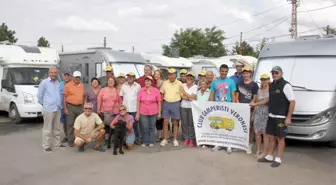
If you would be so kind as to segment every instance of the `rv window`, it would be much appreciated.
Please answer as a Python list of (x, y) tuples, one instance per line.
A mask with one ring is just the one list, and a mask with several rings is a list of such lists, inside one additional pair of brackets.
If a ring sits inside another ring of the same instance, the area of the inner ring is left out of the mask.
[(48, 74), (49, 68), (10, 68), (8, 71), (8, 73), (12, 79), (12, 80), (14, 84), (23, 85), (37, 85), (44, 79), (48, 78)]
[(96, 63), (95, 66), (95, 75), (97, 78), (102, 76), (102, 64), (100, 63)]
[(112, 63), (113, 71), (115, 75), (116, 76), (120, 74), (118, 73), (122, 73), (126, 74), (130, 72), (134, 72), (136, 74), (136, 78), (138, 78), (143, 75), (144, 71), (144, 65), (138, 64), (134, 64), (118, 63)]

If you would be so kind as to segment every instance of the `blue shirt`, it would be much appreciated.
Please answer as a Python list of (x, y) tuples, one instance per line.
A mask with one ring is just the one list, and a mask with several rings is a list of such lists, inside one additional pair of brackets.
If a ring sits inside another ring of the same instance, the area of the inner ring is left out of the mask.
[(60, 91), (61, 105), (61, 109), (63, 109), (64, 105), (63, 105), (64, 91), (64, 87), (65, 85), (63, 81), (61, 81), (60, 84)]
[(230, 77), (235, 83), (237, 85), (243, 82), (244, 80), (243, 76), (241, 74), (239, 77), (239, 74), (238, 76), (236, 72), (234, 75)]
[(230, 78), (220, 79), (222, 78), (218, 78), (212, 82), (211, 87), (211, 91), (215, 93), (214, 101), (219, 101), (232, 102), (232, 92), (235, 92), (236, 90), (236, 86), (234, 81)]
[(56, 79), (55, 83), (49, 78), (45, 79), (40, 83), (40, 84), (38, 88), (38, 96), (37, 94), (38, 99), (38, 103), (40, 103), (43, 107), (43, 111), (48, 112), (55, 112), (60, 108), (62, 107), (61, 103), (60, 88), (60, 84)]

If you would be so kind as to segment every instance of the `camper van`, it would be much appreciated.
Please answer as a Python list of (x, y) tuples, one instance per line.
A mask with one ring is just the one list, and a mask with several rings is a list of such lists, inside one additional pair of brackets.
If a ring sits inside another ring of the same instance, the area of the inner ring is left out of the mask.
[(280, 42), (270, 43), (265, 46), (260, 53), (254, 77), (255, 81), (260, 82), (259, 77), (264, 73), (270, 73), (272, 66), (280, 66), (284, 72), (284, 77), (293, 87), (296, 99), (296, 104), (292, 119), (292, 123), (288, 128), (287, 138), (291, 139), (318, 142), (329, 142), (335, 147), (336, 133), (336, 82), (335, 78), (336, 60), (336, 37), (307, 37), (299, 38), (294, 41)]
[[(202, 71), (204, 70), (207, 71), (212, 71), (216, 77), (219, 77), (219, 68), (213, 63), (211, 59), (209, 59), (203, 58), (205, 59), (197, 58), (190, 58), (190, 60), (193, 64), (192, 71), (197, 75)], [(195, 77), (197, 78), (197, 76)]]
[(126, 74), (130, 72), (134, 72), (136, 74), (136, 78), (138, 78), (144, 74), (144, 67), (147, 62), (145, 60), (140, 54), (135, 53), (131, 53), (119, 51), (115, 51), (110, 48), (89, 48), (88, 50), (76, 52), (68, 52), (60, 53), (60, 68), (61, 72), (67, 71), (69, 72), (80, 71), (82, 74), (82, 79), (83, 83), (87, 85), (93, 77), (101, 77), (106, 76), (105, 70), (106, 66), (112, 66), (115, 76), (122, 72), (122, 73)]
[(9, 45), (0, 45), (0, 79), (1, 86), (0, 111), (4, 111), (8, 112), (10, 119), (11, 117), (12, 122), (17, 124), (21, 122), (23, 118), (34, 118), (42, 116), (42, 106), (37, 101), (38, 84), (44, 79), (48, 78), (48, 72), (50, 67), (56, 67), (59, 61), (59, 58), (56, 49)]

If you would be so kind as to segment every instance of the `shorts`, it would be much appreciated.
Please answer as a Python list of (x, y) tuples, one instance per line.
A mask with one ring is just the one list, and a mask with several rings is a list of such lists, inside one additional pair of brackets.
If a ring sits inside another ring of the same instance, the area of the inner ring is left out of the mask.
[(129, 145), (133, 145), (135, 141), (135, 135), (136, 134), (132, 133), (127, 132), (126, 135), (126, 144)]
[(180, 120), (180, 101), (176, 102), (174, 102), (172, 103), (168, 102), (164, 102), (163, 105), (162, 117), (166, 119), (172, 118), (172, 119), (176, 120)]
[[(92, 139), (96, 139), (98, 137), (99, 133), (99, 131), (94, 131), (90, 134), (89, 135)], [(74, 140), (75, 143), (79, 141), (84, 143), (85, 142), (84, 139), (77, 137), (75, 137), (75, 142)]]
[(287, 133), (287, 127), (284, 122), (285, 122), (285, 118), (277, 118), (269, 117), (267, 122), (266, 129), (266, 134), (277, 137), (282, 138), (286, 137)]
[(60, 123), (62, 124), (66, 124), (66, 114), (64, 113), (64, 109), (61, 110), (61, 114)]

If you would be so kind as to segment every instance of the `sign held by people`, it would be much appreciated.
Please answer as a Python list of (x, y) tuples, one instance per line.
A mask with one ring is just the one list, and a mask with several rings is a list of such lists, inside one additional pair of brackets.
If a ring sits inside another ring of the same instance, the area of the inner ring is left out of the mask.
[(224, 102), (192, 101), (192, 111), (194, 123), (196, 138), (197, 145), (210, 145), (215, 146), (230, 147), (245, 150), (247, 150), (249, 143), (250, 117), (250, 107), (248, 104), (228, 103)]

